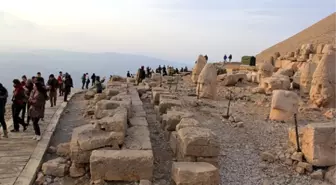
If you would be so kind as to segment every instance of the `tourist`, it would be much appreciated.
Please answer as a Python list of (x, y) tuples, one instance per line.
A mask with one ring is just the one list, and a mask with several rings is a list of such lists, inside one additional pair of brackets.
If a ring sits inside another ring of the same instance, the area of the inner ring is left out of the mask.
[(228, 58), (229, 60), (230, 63), (232, 59), (232, 57), (231, 53)]
[(43, 77), (42, 77), (40, 72), (38, 72), (37, 75), (37, 80), (36, 78), (37, 81), (42, 83), (43, 86), (45, 86), (45, 82)]
[(130, 78), (131, 76), (129, 71), (127, 71), (127, 77)]
[(27, 103), (29, 95), (28, 93), (28, 89), (26, 87), (27, 79), (26, 75), (23, 75), (21, 79), (22, 79), (21, 84), (25, 91), (25, 95), (23, 108), (21, 114), (21, 119), (25, 120), (23, 119), (25, 119), (25, 115), (27, 110)]
[(91, 77), (92, 82), (92, 86), (94, 86), (96, 78), (96, 76), (94, 72)]
[(8, 138), (8, 136), (7, 127), (5, 119), (5, 108), (8, 96), (8, 92), (6, 88), (0, 83), (0, 123), (2, 127), (3, 131), (3, 137)]
[(58, 79), (57, 77), (59, 92), (59, 96), (63, 96), (63, 78), (62, 80), (63, 76), (63, 75), (61, 71), (59, 73)]
[(49, 90), (49, 95), (50, 103), (51, 107), (56, 106), (57, 96), (58, 81), (55, 78), (53, 74), (52, 73), (49, 77), (49, 79), (47, 83), (47, 90)]
[(185, 66), (184, 71), (184, 72), (188, 72), (188, 70), (187, 66)]
[(206, 60), (207, 62), (208, 60), (208, 56), (206, 54), (204, 57)]
[(162, 75), (165, 76), (167, 75), (167, 71), (165, 65), (162, 67)]
[[(24, 88), (25, 88), (26, 96), (29, 98), (32, 91), (33, 91), (33, 87), (34, 85), (33, 79), (28, 79)], [(30, 113), (28, 113), (27, 118), (27, 125), (29, 125), (30, 119), (31, 121), (29, 114)], [(30, 105), (28, 100), (27, 102), (27, 112), (30, 112), (29, 111)], [(21, 118), (24, 119), (24, 117)], [(33, 78), (35, 78), (34, 76)]]
[(34, 89), (29, 99), (29, 102), (31, 106), (29, 110), (29, 114), (33, 122), (34, 132), (35, 130), (35, 135), (33, 138), (33, 139), (38, 141), (41, 139), (41, 135), (40, 128), (38, 123), (40, 119), (44, 116), (44, 105), (47, 99), (45, 98), (47, 97), (46, 90), (40, 82), (38, 82), (34, 84)]
[(82, 79), (82, 88), (83, 90), (86, 82), (86, 74), (84, 73), (81, 79)]
[(10, 131), (13, 132), (19, 132), (20, 123), (23, 127), (23, 131), (25, 131), (27, 127), (27, 126), (24, 122), (24, 120), (19, 117), (20, 113), (22, 110), (24, 105), (24, 101), (25, 95), (24, 89), (18, 79), (13, 79), (14, 89), (12, 101), (12, 112), (14, 129)]
[(102, 93), (103, 89), (103, 87), (102, 83), (104, 83), (105, 79), (105, 78), (104, 76), (102, 80), (101, 81), (99, 76), (96, 76), (96, 92), (98, 93)]
[(67, 73), (65, 74), (64, 87), (64, 102), (67, 102), (67, 98), (71, 91), (72, 86), (73, 88), (72, 80), (71, 76)]
[(226, 53), (223, 58), (224, 60), (224, 64), (226, 62), (227, 58)]
[(86, 84), (85, 88), (88, 89), (89, 88), (90, 80), (89, 74), (87, 72), (86, 79)]

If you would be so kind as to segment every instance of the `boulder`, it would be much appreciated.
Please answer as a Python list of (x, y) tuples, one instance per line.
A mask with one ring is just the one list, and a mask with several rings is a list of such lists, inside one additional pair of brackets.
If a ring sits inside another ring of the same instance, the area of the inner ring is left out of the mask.
[(216, 68), (213, 64), (209, 63), (207, 64), (206, 64), (199, 75), (197, 83), (196, 92), (199, 98), (203, 98), (216, 99), (217, 91), (216, 85), (217, 81), (217, 75)]
[(90, 172), (92, 181), (102, 180), (111, 181), (138, 181), (142, 179), (151, 179), (153, 174), (153, 154), (151, 150), (122, 150), (118, 151), (112, 150), (97, 150), (92, 152), (90, 159)]
[(294, 113), (293, 114), (298, 112), (299, 100), (300, 99), (298, 95), (295, 92), (282, 90), (274, 90), (273, 93), (271, 107), (273, 109), (277, 109), (292, 113)]
[(325, 54), (324, 55), (317, 67), (313, 75), (310, 92), (310, 101), (319, 107), (334, 108), (336, 107), (336, 95), (335, 91), (336, 87), (336, 77), (335, 73), (336, 63), (336, 57), (335, 52), (334, 50), (330, 52)]
[(288, 76), (281, 75), (277, 74), (274, 75), (270, 77), (264, 78), (264, 80), (258, 85), (265, 90), (265, 93), (270, 94), (274, 91), (272, 90), (288, 90), (290, 87), (290, 81)]
[(211, 164), (203, 162), (174, 162), (172, 166), (172, 179), (175, 183), (177, 185), (216, 185), (220, 184), (220, 181), (219, 172), (217, 168)]
[(96, 93), (97, 92), (95, 92), (91, 90), (90, 90), (86, 92), (84, 96), (84, 97), (85, 100), (89, 100), (93, 98), (94, 98), (94, 97)]
[(301, 96), (305, 96), (309, 95), (310, 90), (313, 76), (313, 74), (317, 66), (315, 63), (307, 63), (306, 65), (302, 66), (301, 70), (300, 83), (300, 94)]
[(74, 163), (72, 163), (71, 168), (70, 166), (69, 173), (70, 177), (74, 177), (75, 178), (84, 176), (86, 172), (84, 166), (85, 165), (77, 165)]
[(134, 126), (127, 129), (127, 135), (124, 142), (123, 149), (138, 150), (151, 150), (152, 148), (152, 146), (150, 140), (150, 134), (147, 126)]
[(237, 81), (236, 76), (233, 74), (227, 74), (224, 80), (223, 81), (223, 85), (228, 86), (232, 86), (236, 85)]
[(64, 157), (68, 157), (70, 154), (70, 143), (62, 143), (57, 146), (56, 154), (59, 156)]
[(303, 132), (302, 141), (301, 140), (302, 146), (302, 151), (307, 161), (315, 166), (331, 166), (336, 164), (335, 159), (336, 144), (335, 137), (335, 126), (336, 128), (334, 121), (329, 123), (315, 123), (307, 125)]
[(68, 172), (68, 167), (66, 163), (66, 160), (62, 158), (55, 158), (57, 159), (50, 160), (44, 163), (43, 162), (42, 169), (43, 174), (52, 176), (57, 177), (64, 177)]
[[(204, 67), (206, 65), (207, 61), (203, 55), (199, 55), (196, 63), (192, 70), (192, 73), (191, 78), (192, 82), (196, 84), (198, 80), (199, 75)], [(215, 75), (217, 73), (216, 71)]]
[(218, 139), (217, 137), (210, 129), (197, 127), (188, 127), (184, 128), (181, 128), (181, 129), (177, 131), (179, 144), (179, 149), (181, 149), (181, 153), (185, 156), (205, 157), (218, 156), (220, 148)]
[(325, 179), (335, 185), (336, 185), (336, 166), (331, 166), (333, 167), (329, 167), (325, 175)]

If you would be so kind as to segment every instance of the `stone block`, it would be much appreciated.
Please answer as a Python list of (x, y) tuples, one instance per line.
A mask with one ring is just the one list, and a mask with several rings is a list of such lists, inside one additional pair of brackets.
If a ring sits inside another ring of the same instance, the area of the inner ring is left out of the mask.
[[(297, 147), (296, 136), (295, 128), (292, 127), (288, 129), (289, 143), (291, 145), (295, 147), (295, 148)], [(303, 132), (304, 128), (298, 128), (299, 136), (299, 141), (301, 147)]]
[(331, 166), (336, 164), (335, 161), (336, 142), (335, 139), (335, 127), (336, 127), (334, 122), (327, 123), (315, 123), (307, 125), (303, 132), (302, 141), (302, 151), (307, 161), (315, 166)]
[(84, 176), (86, 172), (84, 166), (83, 164), (83, 166), (79, 166), (74, 163), (73, 162), (69, 170), (69, 174), (70, 176), (75, 178)]
[(165, 91), (167, 90), (160, 87), (154, 87), (156, 88), (152, 88), (152, 92), (153, 100), (154, 105), (158, 105), (159, 103), (160, 98), (160, 94), (166, 93), (164, 94), (169, 94), (169, 92)]
[(96, 93), (95, 92), (90, 90), (91, 91), (87, 91), (84, 96), (85, 101), (86, 100), (89, 100), (93, 98), (94, 98), (94, 97)]
[(111, 132), (118, 132), (125, 133), (127, 128), (127, 109), (123, 107), (119, 108), (118, 109), (112, 117), (105, 117), (95, 122), (95, 128), (106, 131)]
[(192, 127), (202, 127), (202, 125), (197, 120), (193, 118), (185, 117), (184, 119), (183, 117), (176, 127), (176, 131), (178, 131), (183, 128)]
[(274, 90), (273, 92), (271, 108), (273, 109), (277, 109), (292, 113), (294, 113), (293, 114), (298, 112), (299, 100), (300, 99), (298, 95), (295, 92), (282, 90)]
[(178, 147), (181, 149), (184, 156), (208, 157), (217, 156), (219, 155), (219, 152), (220, 148), (217, 136), (209, 129), (205, 128), (195, 127), (187, 127), (181, 129), (177, 131), (178, 137), (178, 141), (182, 141), (177, 144), (181, 145)]
[(166, 117), (165, 114), (163, 119), (165, 120), (163, 124), (164, 128), (169, 131), (174, 131), (176, 130), (176, 126), (179, 124), (183, 117), (184, 118), (188, 118), (193, 116), (193, 114), (191, 113), (182, 112), (178, 111), (167, 111)]
[(150, 133), (147, 126), (132, 126), (134, 127), (130, 127), (127, 131), (127, 136), (125, 139), (124, 145), (122, 146), (126, 149), (135, 150), (151, 150), (152, 148), (152, 146), (150, 140)]
[(151, 150), (122, 150), (118, 151), (110, 150), (97, 150), (92, 152), (90, 159), (90, 166), (91, 180), (94, 181), (98, 180), (115, 181), (138, 181), (142, 179), (151, 179), (153, 174), (153, 154)]
[(176, 184), (177, 185), (216, 185), (220, 184), (219, 172), (217, 168), (214, 166), (208, 163), (200, 162), (174, 162), (172, 166), (172, 179)]
[(56, 153), (57, 155), (62, 157), (66, 157), (70, 155), (70, 143), (62, 143), (58, 145), (57, 148)]
[(42, 172), (46, 175), (48, 175), (56, 177), (64, 177), (68, 172), (68, 168), (69, 168), (66, 163), (66, 160), (62, 158), (55, 158), (57, 159), (50, 160), (44, 163), (43, 162), (42, 168)]
[(148, 123), (146, 117), (132, 117), (129, 121), (130, 123), (130, 125), (131, 127), (136, 126), (148, 126)]
[(196, 162), (204, 162), (209, 163), (213, 165), (218, 168), (219, 166), (219, 162), (218, 157), (197, 157), (196, 160)]
[(159, 110), (160, 114), (164, 114), (167, 113), (167, 110), (175, 106), (180, 107), (181, 107), (182, 103), (181, 100), (167, 99), (160, 99), (159, 108)]
[(293, 120), (293, 113), (278, 109), (271, 109), (269, 117), (270, 120), (280, 121), (284, 121)]

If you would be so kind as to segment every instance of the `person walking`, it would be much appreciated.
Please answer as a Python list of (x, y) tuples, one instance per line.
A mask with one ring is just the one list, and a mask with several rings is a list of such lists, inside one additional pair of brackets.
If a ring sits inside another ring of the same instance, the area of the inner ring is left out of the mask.
[(95, 84), (96, 76), (94, 72), (91, 77), (92, 82), (92, 86), (96, 85)]
[(226, 53), (223, 58), (224, 59), (224, 63), (226, 63), (227, 59)]
[(27, 129), (27, 125), (25, 124), (23, 119), (21, 119), (19, 115), (22, 110), (24, 105), (24, 101), (25, 95), (24, 89), (18, 79), (13, 79), (14, 89), (12, 101), (12, 112), (14, 129), (11, 130), (11, 132), (19, 132), (20, 123), (23, 127), (23, 131), (25, 131)]
[(5, 119), (5, 108), (8, 96), (8, 92), (6, 88), (0, 83), (0, 123), (2, 127), (3, 131), (3, 137), (8, 138), (8, 134), (7, 127)]
[(43, 117), (44, 113), (44, 105), (46, 101), (47, 94), (46, 90), (40, 82), (38, 82), (34, 84), (34, 89), (29, 99), (29, 102), (31, 106), (29, 110), (29, 114), (33, 122), (34, 132), (35, 130), (35, 137), (34, 135), (33, 139), (39, 141), (41, 138), (41, 134), (39, 124), (38, 124), (40, 119)]
[(232, 59), (232, 57), (231, 53), (228, 58), (229, 60), (230, 63)]
[(49, 90), (49, 95), (50, 103), (51, 107), (56, 106), (57, 98), (57, 94), (58, 82), (55, 78), (53, 74), (52, 73), (49, 77), (49, 79), (47, 83), (47, 90)]
[(63, 76), (63, 75), (61, 71), (59, 73), (58, 79), (57, 77), (59, 92), (59, 96), (63, 96), (63, 78), (62, 80)]

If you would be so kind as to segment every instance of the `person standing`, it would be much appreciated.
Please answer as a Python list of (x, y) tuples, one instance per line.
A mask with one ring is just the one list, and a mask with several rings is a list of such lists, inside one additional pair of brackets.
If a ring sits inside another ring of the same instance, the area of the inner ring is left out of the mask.
[(33, 122), (34, 132), (35, 130), (35, 135), (33, 138), (33, 139), (38, 141), (41, 139), (41, 135), (40, 128), (38, 123), (41, 118), (43, 117), (44, 113), (44, 105), (46, 101), (47, 93), (46, 95), (46, 90), (40, 82), (38, 82), (34, 84), (34, 89), (29, 99), (29, 102), (31, 106), (29, 110), (29, 114)]
[(8, 134), (7, 127), (5, 120), (5, 108), (8, 96), (8, 92), (6, 88), (0, 83), (0, 123), (2, 127), (3, 131), (3, 137), (8, 138)]
[(49, 77), (49, 79), (47, 83), (47, 88), (49, 91), (49, 95), (50, 103), (51, 107), (56, 106), (57, 96), (58, 81), (55, 78), (53, 74), (52, 73)]
[(104, 76), (102, 80), (101, 81), (99, 76), (96, 76), (96, 81), (95, 86), (96, 84), (97, 93), (102, 93), (103, 89), (102, 83), (104, 83), (105, 79), (105, 78)]
[(224, 59), (224, 63), (226, 63), (227, 58), (226, 53), (223, 58)]
[(96, 76), (94, 72), (91, 77), (92, 82), (92, 86), (94, 86), (96, 78)]
[(38, 72), (37, 75), (37, 81), (41, 82), (43, 86), (45, 86), (45, 82), (43, 77), (42, 77), (40, 72)]
[(27, 127), (27, 126), (24, 122), (24, 120), (19, 117), (20, 113), (22, 110), (24, 105), (24, 101), (25, 95), (24, 89), (18, 79), (13, 79), (14, 89), (12, 101), (12, 112), (14, 129), (10, 131), (13, 132), (19, 132), (20, 123), (23, 127), (23, 131), (25, 131)]
[(25, 91), (24, 90), (25, 94), (24, 103), (23, 108), (21, 114), (21, 119), (25, 120), (25, 115), (27, 111), (28, 97), (29, 99), (28, 89), (26, 89), (27, 79), (26, 75), (23, 75), (21, 79), (22, 79), (21, 84)]
[(69, 74), (66, 73), (64, 83), (64, 102), (67, 102), (67, 98), (71, 91), (71, 87), (73, 86), (72, 84), (72, 80)]
[(228, 58), (229, 60), (230, 63), (232, 59), (232, 57), (231, 53)]
[(85, 85), (86, 79), (86, 74), (84, 73), (81, 79), (82, 79), (82, 88), (83, 90)]
[(128, 70), (127, 72), (127, 77), (130, 78), (131, 76), (130, 72)]
[(89, 74), (87, 72), (86, 77), (86, 84), (85, 88), (88, 89), (89, 88), (90, 80)]
[[(24, 88), (25, 88), (26, 96), (29, 99), (31, 93), (33, 89), (34, 84), (33, 79), (28, 79)], [(27, 125), (29, 125), (30, 119), (31, 121), (29, 114), (30, 113), (28, 113), (27, 118)], [(30, 105), (28, 100), (27, 102), (27, 112), (30, 112), (29, 111)], [(35, 78), (34, 76), (33, 78)]]
[(59, 73), (58, 79), (57, 77), (59, 92), (59, 96), (63, 96), (63, 78), (62, 80), (63, 76), (63, 75), (61, 71)]

